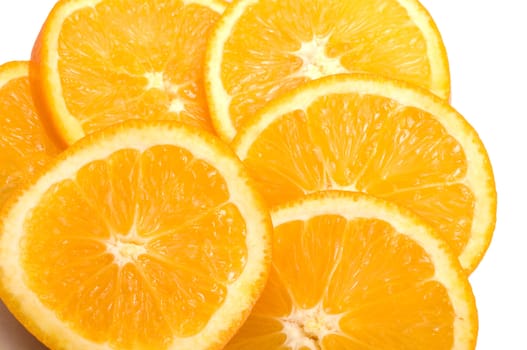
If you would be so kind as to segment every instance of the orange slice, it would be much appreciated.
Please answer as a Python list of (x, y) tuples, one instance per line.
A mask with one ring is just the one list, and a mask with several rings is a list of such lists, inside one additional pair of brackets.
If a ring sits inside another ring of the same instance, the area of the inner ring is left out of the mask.
[(40, 169), (59, 153), (60, 149), (58, 140), (49, 135), (44, 128), (36, 111), (31, 97), (28, 74), (29, 74), (28, 62), (22, 61), (13, 61), (0, 65), (0, 162), (1, 166), (0, 173), (0, 207), (14, 190)]
[(211, 27), (218, 19), (224, 8), (224, 3), (214, 0), (167, 1), (155, 0), (134, 0), (125, 2), (117, 0), (59, 0), (44, 23), (32, 53), (30, 74), (37, 108), (69, 145), (87, 134), (128, 119), (161, 119), (176, 120), (211, 131), (212, 127), (206, 103), (203, 80), (203, 71), (205, 48)]
[(270, 266), (271, 236), (272, 229), (269, 215), (240, 162), (228, 147), (210, 134), (172, 122), (135, 121), (122, 124), (88, 136), (67, 150), (37, 179), (12, 201), (2, 214), (0, 233), (0, 291), (3, 301), (18, 319), (48, 347), (55, 349), (221, 349), (241, 325), (264, 288)]
[(312, 192), (327, 189), (337, 189), (365, 192), (394, 201), (425, 217), (451, 245), (459, 256), (462, 266), (471, 272), (483, 256), (491, 240), (496, 218), (496, 192), (491, 165), (484, 147), (476, 132), (463, 117), (444, 101), (425, 91), (403, 83), (365, 75), (347, 75), (343, 74), (314, 81), (272, 102), (244, 127), (232, 144), (258, 184), (269, 205), (276, 205)]
[(206, 64), (207, 95), (214, 125), (218, 133), (226, 140), (231, 140), (245, 120), (254, 114), (269, 101), (307, 81), (336, 73), (356, 72), (373, 73), (411, 82), (430, 90), (442, 98), (449, 98), (450, 80), (447, 56), (440, 34), (430, 15), (417, 0), (356, 0), (352, 1), (330, 0), (317, 1), (299, 0), (272, 1), (264, 0), (242, 0), (233, 3), (226, 11), (214, 29), (208, 45)]
[(272, 216), (274, 226), (273, 265), (270, 279), (262, 296), (245, 324), (225, 349), (252, 349), (256, 350), (291, 349), (404, 349), (410, 350), (435, 349), (449, 349), (464, 350), (475, 349), (478, 323), (475, 302), (467, 277), (447, 244), (418, 216), (391, 203), (360, 193), (323, 192), (273, 209)]

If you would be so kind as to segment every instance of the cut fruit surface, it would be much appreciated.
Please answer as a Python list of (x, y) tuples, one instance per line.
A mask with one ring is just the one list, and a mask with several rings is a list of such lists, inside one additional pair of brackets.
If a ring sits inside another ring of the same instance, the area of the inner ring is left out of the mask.
[(31, 96), (28, 76), (29, 72), (28, 61), (13, 61), (0, 65), (0, 160), (1, 167), (0, 172), (0, 207), (17, 187), (38, 171), (56, 155), (60, 152), (59, 141), (47, 133), (35, 109)]
[(428, 89), (442, 98), (449, 98), (450, 80), (447, 56), (440, 34), (428, 12), (415, 0), (356, 0), (352, 1), (330, 0), (286, 0), (278, 1), (256, 0), (243, 0), (232, 3), (215, 27), (208, 44), (205, 72), (207, 96), (215, 129), (225, 140), (231, 140), (243, 122), (274, 98), (310, 80), (337, 73), (371, 73), (408, 81)]
[(272, 272), (265, 290), (247, 321), (225, 349), (284, 350), (387, 349), (394, 350), (450, 349), (471, 350), (475, 348), (478, 324), (474, 298), (467, 277), (449, 246), (417, 215), (392, 203), (361, 193), (325, 191), (274, 208), (271, 214), (274, 227)]
[(218, 20), (225, 6), (222, 2), (214, 0), (127, 1), (113, 0), (60, 0), (51, 11), (42, 28), (32, 52), (30, 77), (36, 104), (41, 113), (62, 137), (67, 144), (71, 144), (85, 135), (128, 119), (159, 119), (176, 120), (212, 131), (212, 127), (205, 98), (203, 75), (205, 48), (211, 26)]
[(3, 213), (0, 240), (0, 288), (2, 299), (14, 315), (47, 346), (58, 349), (221, 349), (242, 324), (264, 287), (271, 263), (271, 223), (269, 214), (242, 165), (231, 150), (214, 136), (176, 122), (129, 121), (86, 137), (67, 150), (37, 179), (7, 205)]
[(259, 189), (271, 207), (312, 192), (328, 189), (335, 189), (366, 192), (395, 202), (412, 210), (429, 221), (452, 246), (465, 269), (472, 271), (482, 258), (490, 242), (496, 219), (496, 192), (492, 169), (485, 148), (475, 131), (462, 116), (444, 101), (427, 92), (404, 83), (367, 75), (342, 74), (313, 81), (273, 101), (245, 125), (233, 142), (233, 147), (259, 185)]

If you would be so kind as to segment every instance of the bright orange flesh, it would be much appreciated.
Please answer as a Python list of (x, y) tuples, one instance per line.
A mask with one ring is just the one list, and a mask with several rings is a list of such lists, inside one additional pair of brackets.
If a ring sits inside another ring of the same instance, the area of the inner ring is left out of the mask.
[(205, 47), (211, 26), (218, 20), (224, 5), (214, 0), (201, 0), (186, 2), (180, 0), (160, 1), (75, 0), (63, 0), (58, 2), (45, 23), (33, 50), (31, 76), (38, 106), (69, 145), (84, 135), (128, 119), (177, 120), (212, 132), (212, 127), (205, 99), (204, 86), (202, 73), (204, 60)]
[(29, 71), (28, 62), (8, 62), (0, 66), (0, 162), (1, 166), (0, 173), (0, 207), (16, 188), (39, 170), (60, 152), (59, 143), (47, 133), (35, 109), (31, 96), (28, 77)]
[[(457, 254), (462, 255), (468, 249), (473, 250), (461, 263), (469, 270), (474, 268), (488, 245), (494, 225), (496, 196), (491, 167), (483, 146), (470, 126), (446, 104), (420, 92), (379, 79), (374, 81), (366, 77), (344, 76), (322, 79), (277, 101), (248, 123), (234, 142), (235, 149), (259, 184), (260, 190), (270, 205), (276, 205), (312, 192), (327, 189), (342, 189), (369, 193), (391, 200), (412, 210), (427, 219), (453, 247)], [(477, 242), (477, 247), (467, 245)]]
[[(469, 237), (475, 198), (468, 187), (459, 183), (466, 175), (467, 160), (458, 142), (450, 136), (433, 116), (414, 108), (401, 107), (386, 97), (372, 96), (361, 96), (357, 94), (336, 94), (323, 97), (315, 101), (305, 110), (297, 110), (282, 116), (280, 121), (270, 125), (251, 147), (246, 163), (260, 183), (261, 189), (272, 206), (300, 196), (306, 191), (313, 192), (322, 189), (352, 187), (357, 190), (382, 196), (406, 205), (425, 216), (432, 216), (445, 233), (451, 232), (453, 241), (460, 252)], [(276, 183), (276, 179), (288, 179), (289, 191), (284, 192), (282, 186), (267, 186)], [(436, 208), (446, 201), (456, 205), (443, 208)], [(434, 214), (438, 209), (442, 210), (442, 215)], [(311, 152), (315, 146), (318, 152)], [(345, 113), (333, 113), (340, 110)], [(279, 149), (272, 149), (270, 144)]]
[[(164, 348), (173, 335), (188, 336), (198, 333), (223, 301), (228, 283), (237, 279), (246, 259), (245, 224), (237, 209), (228, 203), (229, 195), (224, 181), (211, 166), (197, 160), (184, 150), (174, 147), (158, 147), (142, 152), (125, 150), (112, 154), (109, 158), (89, 163), (79, 170), (75, 180), (65, 180), (49, 190), (50, 196), (45, 195), (33, 212), (31, 219), (27, 224), (23, 260), (32, 288), (50, 308), (57, 310), (60, 317), (74, 324), (96, 342), (111, 339), (115, 346), (127, 348), (136, 343)], [(110, 250), (111, 245), (125, 254), (127, 248), (131, 250), (140, 245), (147, 251), (139, 255), (135, 263), (121, 266)], [(170, 196), (182, 198), (176, 205)], [(74, 222), (64, 222), (64, 218), (75, 218)], [(53, 232), (43, 231), (42, 227), (51, 227)], [(219, 238), (213, 227), (224, 235)], [(123, 328), (130, 332), (123, 338)], [(164, 161), (162, 169), (159, 163), (160, 158)]]
[(310, 80), (337, 73), (356, 72), (371, 73), (408, 81), (428, 89), (443, 98), (449, 98), (450, 84), (447, 57), (438, 31), (429, 15), (417, 1), (411, 0), (308, 1), (302, 0), (269, 1), (261, 0), (241, 0), (232, 5), (215, 28), (208, 46), (206, 73), (210, 106), (214, 123), (218, 133), (227, 139), (232, 139), (245, 120), (274, 98)]
[[(368, 199), (357, 194), (335, 195), (319, 194), (283, 207), (295, 208), (289, 220), (281, 219), (279, 224), (275, 224), (273, 252), (273, 269), (267, 287), (248, 320), (226, 349), (326, 349), (474, 349), (474, 338), (462, 344), (456, 338), (470, 339), (477, 327), (473, 308), (470, 317), (460, 314), (473, 307), (473, 300), (464, 273), (448, 249), (446, 256), (433, 251), (438, 247), (425, 247), (423, 241), (396, 229), (400, 219), (392, 213), (393, 224), (384, 217), (382, 206), (377, 209), (378, 218), (368, 207)], [(443, 281), (436, 264), (449, 265), (449, 277)], [(460, 292), (466, 298), (459, 304), (451, 298)], [(335, 197), (348, 198), (338, 201), (340, 208), (328, 205)], [(460, 331), (458, 320), (465, 317), (460, 322), (468, 326), (469, 332)], [(320, 206), (315, 210), (302, 204), (310, 201)], [(274, 220), (283, 208), (278, 208), (273, 213)], [(420, 231), (419, 226), (407, 229)], [(327, 208), (327, 215), (319, 208)], [(357, 206), (354, 202), (367, 202)]]
[[(24, 283), (31, 294), (37, 296), (39, 307), (27, 314), (18, 310), (23, 306), (10, 305), (14, 313), (42, 340), (51, 339), (51, 345), (60, 343), (67, 332), (55, 333), (39, 318), (44, 318), (42, 309), (51, 311), (61, 325), (74, 335), (70, 348), (78, 348), (81, 338), (93, 346), (129, 349), (220, 349), (241, 324), (264, 286), (270, 261), (270, 223), (266, 212), (254, 190), (246, 184), (247, 179), (239, 162), (226, 146), (194, 130), (166, 122), (167, 124), (129, 124), (107, 131), (68, 150), (65, 156), (36, 185), (25, 192), (23, 202), (32, 201), (31, 211), (19, 214), (20, 202), (16, 203), (7, 220), (19, 222), (5, 227), (4, 240), (18, 239), (13, 235), (20, 235), (20, 244), (15, 255), (20, 257), (16, 269), (23, 271)], [(24, 229), (10, 231), (18, 224)], [(6, 288), (15, 288), (9, 281)], [(9, 258), (5, 264), (13, 264)]]

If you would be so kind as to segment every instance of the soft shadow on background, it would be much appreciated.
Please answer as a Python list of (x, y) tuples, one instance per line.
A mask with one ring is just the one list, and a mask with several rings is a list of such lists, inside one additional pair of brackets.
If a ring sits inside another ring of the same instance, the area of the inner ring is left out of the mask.
[(23, 326), (18, 323), (14, 317), (10, 314), (8, 310), (2, 302), (0, 302), (0, 337), (1, 341), (0, 348), (2, 350), (46, 350), (48, 349), (44, 346), (28, 333)]

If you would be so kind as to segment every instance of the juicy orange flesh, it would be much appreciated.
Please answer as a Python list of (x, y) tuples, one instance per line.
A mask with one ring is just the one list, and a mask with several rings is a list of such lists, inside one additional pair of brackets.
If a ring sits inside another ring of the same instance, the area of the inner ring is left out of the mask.
[(457, 252), (462, 251), (470, 235), (475, 199), (469, 188), (462, 183), (467, 171), (467, 159), (460, 145), (433, 116), (420, 109), (403, 106), (393, 100), (379, 96), (350, 94), (332, 94), (316, 99), (304, 110), (295, 110), (280, 116), (262, 132), (251, 146), (244, 161), (254, 178), (258, 181), (260, 189), (269, 204), (274, 205), (296, 198), (307, 192), (336, 188), (357, 190), (389, 199), (413, 210), (428, 220), (452, 245)]
[(31, 97), (29, 86), (29, 80), (26, 76), (13, 79), (0, 86), (0, 150), (0, 198), (0, 205), (7, 199), (14, 189), (51, 160), (60, 151), (58, 147), (47, 134), (35, 110)]
[[(376, 219), (361, 218), (349, 220), (337, 215), (321, 215), (305, 221), (292, 221), (275, 227), (273, 258), (273, 272), (266, 288), (248, 320), (226, 349), (293, 349), (288, 346), (282, 347), (287, 336), (283, 330), (288, 322), (298, 325), (302, 335), (316, 341), (321, 349), (450, 349), (453, 342), (453, 324), (455, 315), (444, 286), (433, 280), (434, 268), (428, 254), (414, 241), (398, 233), (389, 223)], [(320, 306), (325, 314), (340, 316), (337, 329), (331, 329), (330, 335), (310, 334), (304, 326), (311, 320), (291, 320), (294, 310), (312, 309)]]
[(238, 278), (246, 262), (245, 223), (237, 208), (229, 200), (229, 193), (224, 180), (217, 170), (183, 149), (173, 146), (156, 146), (141, 152), (132, 149), (117, 151), (107, 158), (92, 162), (82, 167), (73, 179), (67, 179), (57, 183), (49, 189), (25, 221), (25, 236), (22, 249), (22, 261), (29, 286), (49, 309), (55, 310), (58, 318), (70, 324), (72, 328), (97, 343), (107, 339), (117, 348), (138, 348), (142, 346), (158, 349), (165, 349), (174, 336), (184, 337), (198, 333), (225, 299), (228, 285)]
[[(267, 102), (286, 91), (290, 90), (311, 79), (309, 74), (304, 74), (303, 67), (313, 71), (316, 76), (325, 76), (333, 73), (352, 72), (369, 72), (409, 81), (427, 88), (432, 88), (425, 38), (409, 17), (406, 10), (395, 1), (375, 0), (348, 1), (330, 0), (320, 1), (287, 0), (283, 1), (259, 1), (249, 6), (235, 25), (222, 53), (221, 80), (228, 95), (232, 97), (229, 113), (236, 129)], [(334, 72), (319, 55), (340, 62), (341, 71)], [(302, 43), (319, 42), (318, 49), (301, 54)]]
[(182, 1), (104, 1), (94, 6), (80, 9), (64, 21), (59, 38), (59, 71), (64, 97), (68, 110), (80, 121), (85, 132), (89, 133), (127, 119), (161, 119), (176, 120), (208, 130), (212, 130), (205, 99), (202, 73), (206, 40), (211, 27), (219, 17), (218, 13), (206, 7), (195, 4), (186, 4)]

